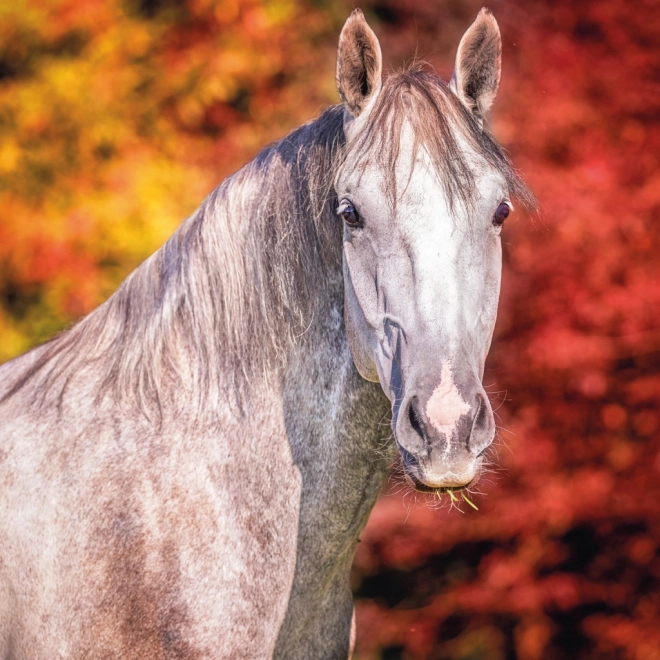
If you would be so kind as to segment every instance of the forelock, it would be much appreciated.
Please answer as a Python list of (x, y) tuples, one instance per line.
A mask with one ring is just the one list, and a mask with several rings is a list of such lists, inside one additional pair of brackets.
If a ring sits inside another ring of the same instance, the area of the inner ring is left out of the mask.
[(422, 148), (427, 153), (431, 167), (444, 191), (451, 209), (459, 205), (471, 210), (478, 201), (477, 179), (479, 172), (478, 162), (499, 172), (505, 180), (509, 195), (516, 198), (527, 208), (535, 207), (534, 197), (512, 165), (504, 150), (461, 102), (444, 81), (418, 63), (408, 70), (391, 74), (385, 81), (380, 94), (362, 130), (347, 144), (343, 157), (343, 165), (360, 170), (360, 165), (368, 161), (376, 164), (383, 174), (389, 203), (396, 208), (399, 194), (407, 182), (398, 181), (403, 127), (407, 123), (413, 132), (412, 163)]

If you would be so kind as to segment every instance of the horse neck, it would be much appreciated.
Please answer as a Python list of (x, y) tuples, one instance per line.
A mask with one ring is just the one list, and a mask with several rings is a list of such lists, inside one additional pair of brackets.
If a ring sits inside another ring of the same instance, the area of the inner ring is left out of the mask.
[(47, 398), (60, 398), (65, 390), (86, 388), (92, 396), (119, 400), (151, 414), (164, 403), (201, 412), (227, 400), (227, 395), (249, 396), (249, 384), (280, 373), (297, 354), (308, 349), (308, 337), (341, 308), (341, 229), (334, 212), (328, 179), (343, 133), (341, 112), (336, 107), (262, 152), (255, 160), (217, 188), (159, 251), (135, 270), (109, 300), (73, 328), (42, 348), (14, 391), (29, 383)]

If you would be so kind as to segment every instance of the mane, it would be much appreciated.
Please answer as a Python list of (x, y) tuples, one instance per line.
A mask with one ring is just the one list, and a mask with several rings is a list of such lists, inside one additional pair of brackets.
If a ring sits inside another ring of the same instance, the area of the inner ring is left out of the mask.
[(474, 174), (458, 141), (456, 127), (475, 151), (504, 175), (511, 193), (529, 204), (534, 200), (496, 142), (469, 113), (442, 80), (419, 67), (387, 77), (367, 129), (351, 145), (345, 145), (342, 106), (333, 106), (316, 119), (261, 151), (254, 160), (220, 185), (180, 227), (164, 246), (136, 269), (107, 301), (74, 326), (33, 351), (33, 359), (6, 388), (0, 404), (30, 384), (31, 399), (38, 405), (54, 398), (60, 408), (70, 382), (83, 372), (92, 374), (97, 398), (110, 394), (121, 402), (136, 406), (150, 418), (159, 416), (166, 386), (189, 387), (192, 404), (199, 409), (213, 400), (227, 400), (221, 382), (231, 373), (230, 387), (239, 392), (254, 376), (273, 372), (287, 351), (311, 323), (318, 293), (341, 276), (341, 226), (334, 212), (337, 202), (332, 183), (338, 170), (356, 157), (375, 156), (396, 188), (395, 173), (401, 129), (406, 118), (414, 129), (415, 147), (427, 149), (451, 204), (457, 199), (469, 204), (474, 194)]
[(132, 272), (109, 299), (80, 322), (34, 350), (33, 363), (23, 371), (0, 398), (1, 403), (30, 383), (34, 402), (40, 405), (54, 397), (60, 407), (72, 377), (84, 370), (93, 370), (98, 398), (110, 393), (122, 402), (135, 405), (150, 418), (159, 417), (163, 390), (169, 381), (188, 387), (197, 407), (226, 392), (220, 383), (224, 374), (233, 373), (232, 386), (240, 388), (257, 372), (269, 371), (308, 325), (316, 296), (331, 273), (339, 272), (341, 261), (340, 225), (336, 217), (331, 173), (344, 142), (342, 106), (335, 106), (259, 153), (256, 158), (213, 191), (194, 214), (186, 220), (164, 246)]

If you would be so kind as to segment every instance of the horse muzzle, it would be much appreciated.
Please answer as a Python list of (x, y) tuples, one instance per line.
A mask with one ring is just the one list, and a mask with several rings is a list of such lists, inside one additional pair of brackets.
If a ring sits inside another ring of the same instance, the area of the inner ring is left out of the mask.
[(487, 397), (480, 383), (474, 383), (471, 397), (463, 398), (451, 379), (446, 379), (426, 397), (421, 393), (405, 397), (398, 408), (393, 424), (397, 445), (401, 456), (405, 476), (409, 484), (421, 492), (439, 489), (458, 489), (467, 487), (478, 478), (485, 450), (492, 443), (495, 433), (494, 417)]

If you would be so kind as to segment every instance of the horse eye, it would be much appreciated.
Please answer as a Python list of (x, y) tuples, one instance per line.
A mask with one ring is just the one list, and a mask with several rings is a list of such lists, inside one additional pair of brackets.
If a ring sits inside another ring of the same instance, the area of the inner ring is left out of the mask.
[(498, 207), (494, 215), (493, 220), (493, 224), (496, 226), (501, 226), (509, 215), (510, 211), (510, 207), (508, 203), (502, 202)]
[(348, 202), (344, 202), (340, 207), (338, 211), (341, 216), (346, 224), (351, 227), (356, 227), (361, 225), (361, 221), (358, 212), (352, 204)]

